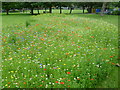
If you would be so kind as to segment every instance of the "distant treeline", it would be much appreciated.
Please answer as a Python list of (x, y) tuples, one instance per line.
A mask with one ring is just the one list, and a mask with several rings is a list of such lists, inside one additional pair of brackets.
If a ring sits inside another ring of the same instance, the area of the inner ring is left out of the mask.
[[(32, 10), (29, 12), (33, 15), (34, 14), (33, 10), (36, 9), (38, 10), (38, 15), (39, 13), (40, 15), (39, 10), (44, 9), (45, 9), (46, 12), (46, 9), (49, 9), (49, 13), (52, 13), (52, 9), (60, 9), (60, 14), (62, 13), (62, 9), (66, 9), (65, 8), (71, 11), (69, 12), (72, 13), (72, 10), (75, 8), (82, 8), (83, 10), (83, 14), (84, 12), (84, 11), (87, 7), (88, 12), (90, 13), (92, 12), (92, 8), (102, 8), (103, 4), (103, 2), (2, 2), (2, 6), (3, 12), (4, 10), (7, 14), (8, 15), (10, 10), (11, 10), (15, 11), (16, 9), (24, 12), (24, 10), (28, 9)], [(106, 6), (104, 7), (107, 8), (111, 8), (120, 7), (120, 3), (118, 2), (107, 2)]]

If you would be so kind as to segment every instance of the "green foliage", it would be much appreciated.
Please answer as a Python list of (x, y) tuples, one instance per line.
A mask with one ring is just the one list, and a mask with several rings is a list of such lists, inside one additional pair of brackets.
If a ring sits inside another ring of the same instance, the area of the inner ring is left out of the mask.
[(26, 21), (26, 27), (27, 27), (31, 25), (30, 22), (31, 21)]
[(117, 11), (113, 11), (112, 14), (115, 15), (120, 15), (120, 11), (116, 10)]

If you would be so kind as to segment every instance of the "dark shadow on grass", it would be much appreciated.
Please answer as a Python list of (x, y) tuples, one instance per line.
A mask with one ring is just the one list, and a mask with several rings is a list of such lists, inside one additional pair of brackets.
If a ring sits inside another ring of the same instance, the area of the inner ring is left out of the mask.
[[(2, 16), (9, 16), (13, 15), (24, 16), (33, 15), (29, 13), (9, 13), (9, 15), (8, 15), (4, 13), (2, 13)], [(40, 15), (38, 14), (32, 14), (35, 15)]]

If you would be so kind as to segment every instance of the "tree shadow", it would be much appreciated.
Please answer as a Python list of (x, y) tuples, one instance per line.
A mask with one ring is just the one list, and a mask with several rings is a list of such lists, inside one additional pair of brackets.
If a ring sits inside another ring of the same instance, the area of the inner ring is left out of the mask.
[[(7, 15), (6, 13), (2, 13), (2, 16), (9, 16), (14, 15), (23, 16), (27, 16), (30, 15), (28, 16), (33, 15), (29, 13), (10, 13)], [(40, 14), (32, 14), (34, 15), (38, 15)]]

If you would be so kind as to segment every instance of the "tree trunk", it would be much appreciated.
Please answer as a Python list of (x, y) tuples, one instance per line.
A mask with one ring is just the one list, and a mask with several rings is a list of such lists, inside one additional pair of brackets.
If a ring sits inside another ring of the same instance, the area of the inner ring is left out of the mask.
[(6, 9), (6, 12), (8, 16), (9, 14), (9, 9)]
[(45, 9), (45, 14), (46, 12), (46, 7)]
[(38, 14), (40, 14), (39, 11), (39, 7), (38, 10)]
[(72, 8), (70, 8), (70, 15), (72, 12)]
[(85, 7), (83, 5), (83, 14), (84, 12)]
[(27, 7), (26, 9), (26, 14), (27, 12)]
[(102, 9), (100, 15), (103, 16), (104, 16), (104, 12), (107, 2), (103, 2)]
[(25, 10), (23, 7), (23, 14)]
[(90, 13), (92, 13), (92, 6), (90, 6)]
[(50, 5), (49, 9), (49, 13), (52, 13), (52, 7)]
[(33, 12), (33, 8), (31, 8), (31, 12), (32, 16), (34, 13)]
[(62, 9), (60, 4), (60, 15), (62, 13)]

